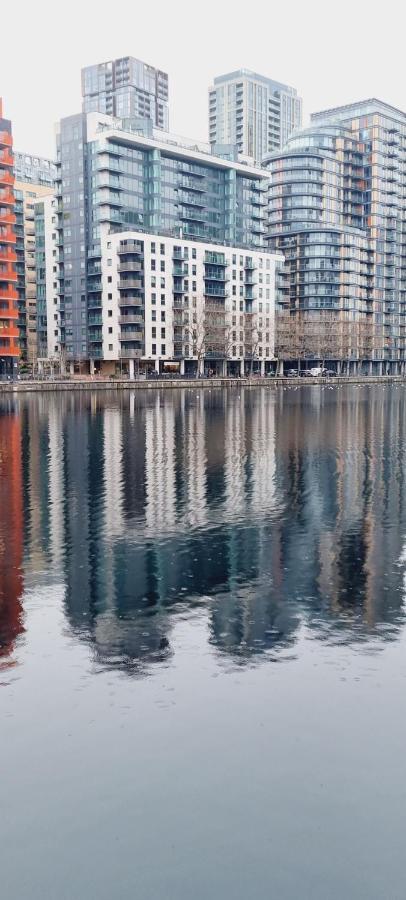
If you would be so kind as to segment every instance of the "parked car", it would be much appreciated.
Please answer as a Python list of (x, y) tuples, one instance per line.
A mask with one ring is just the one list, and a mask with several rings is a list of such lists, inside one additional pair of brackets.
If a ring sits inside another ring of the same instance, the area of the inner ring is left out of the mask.
[(300, 374), (301, 377), (309, 377), (310, 375), (310, 370), (306, 369), (302, 369), (299, 374)]
[(310, 368), (309, 371), (310, 376), (314, 377), (318, 377), (322, 375), (323, 373), (323, 369), (320, 367), (312, 367), (314, 368)]
[(337, 372), (334, 370), (325, 369), (322, 371), (322, 375), (325, 377), (337, 377)]
[(286, 377), (296, 377), (298, 376), (298, 372), (297, 369), (288, 369), (286, 373)]

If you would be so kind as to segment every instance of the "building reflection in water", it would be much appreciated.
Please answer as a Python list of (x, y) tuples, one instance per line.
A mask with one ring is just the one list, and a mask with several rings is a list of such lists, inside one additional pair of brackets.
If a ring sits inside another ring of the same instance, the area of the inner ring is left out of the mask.
[(318, 640), (387, 640), (395, 636), (404, 620), (405, 494), (403, 467), (406, 394), (401, 389), (372, 386), (332, 389), (315, 386), (299, 390), (259, 388), (254, 390), (150, 392), (32, 396), (21, 402), (23, 427), (25, 503), (27, 510), (25, 533), (25, 566), (33, 578), (38, 571), (63, 580), (66, 587), (66, 615), (74, 634), (90, 643), (100, 664), (140, 672), (172, 655), (172, 632), (177, 616), (201, 604), (209, 615), (211, 643), (226, 657), (242, 662), (295, 647), (301, 628)]
[(22, 576), (23, 532), (22, 464), (21, 445), (21, 427), (19, 414), (12, 402), (5, 402), (0, 409), (0, 669), (7, 667), (13, 663), (13, 651), (17, 637), (24, 631), (22, 600), (23, 583)]

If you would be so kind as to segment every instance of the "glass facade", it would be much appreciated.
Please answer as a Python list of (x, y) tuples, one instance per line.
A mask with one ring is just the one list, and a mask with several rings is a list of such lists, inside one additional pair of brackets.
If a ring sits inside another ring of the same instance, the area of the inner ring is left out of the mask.
[(169, 129), (168, 78), (167, 74), (132, 57), (125, 57), (82, 69), (83, 112), (97, 111), (122, 118), (142, 118), (151, 119), (155, 126), (165, 130)]
[(279, 83), (247, 70), (240, 70), (214, 79), (214, 84), (209, 90), (209, 138), (212, 145), (232, 144), (237, 146), (239, 153), (250, 157), (259, 162), (269, 153), (283, 147), (291, 133), (302, 125), (302, 102), (295, 89)]
[(367, 102), (313, 115), (311, 128), (292, 136), (284, 152), (266, 160), (272, 175), (270, 198), (270, 246), (285, 252), (286, 262), (280, 281), (278, 342), (280, 354), (289, 359), (292, 355), (323, 358), (326, 345), (331, 359), (376, 363), (385, 371), (397, 371), (405, 359), (406, 345), (405, 322), (406, 306), (405, 289), (406, 240), (403, 211), (406, 200), (406, 115), (377, 101)]
[(106, 233), (137, 231), (250, 249), (266, 249), (268, 175), (266, 171), (217, 157), (210, 153), (190, 149), (170, 138), (163, 140), (161, 136), (146, 137), (142, 131), (128, 132), (112, 121), (95, 128), (94, 117), (83, 114), (62, 120), (58, 139), (57, 162), (57, 182), (60, 300), (63, 307), (67, 359), (97, 358), (100, 353), (100, 311), (102, 306), (101, 239)]

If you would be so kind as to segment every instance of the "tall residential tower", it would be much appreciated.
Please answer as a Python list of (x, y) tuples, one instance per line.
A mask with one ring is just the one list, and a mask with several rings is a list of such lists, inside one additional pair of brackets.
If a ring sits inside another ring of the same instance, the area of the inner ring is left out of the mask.
[(283, 147), (293, 130), (300, 127), (302, 122), (302, 101), (295, 89), (245, 69), (241, 69), (215, 78), (214, 83), (209, 89), (209, 140), (212, 145), (232, 144), (236, 145), (240, 154), (250, 157), (258, 163), (268, 154)]
[(15, 246), (16, 242), (15, 225), (16, 221), (15, 210), (12, 131), (10, 121), (2, 117), (2, 102), (0, 98), (0, 376), (12, 376), (17, 370), (19, 351), (17, 274), (16, 269), (16, 255)]
[(60, 337), (69, 367), (87, 367), (107, 372), (134, 370), (134, 361), (148, 369), (176, 365), (191, 371), (206, 365), (223, 372), (227, 364), (240, 371), (245, 364), (262, 368), (273, 359), (275, 259), (266, 249), (268, 172), (235, 159), (215, 156), (209, 146), (183, 141), (152, 127), (151, 123), (121, 121), (96, 112), (69, 117), (61, 121), (57, 144), (57, 242), (59, 249), (59, 308), (53, 313), (60, 325)]
[(274, 154), (267, 161), (271, 174), (270, 205), (270, 248), (285, 254), (286, 264), (281, 280), (277, 335), (278, 353), (284, 359), (331, 360), (334, 365), (356, 370), (361, 366), (377, 373), (404, 371), (406, 358), (406, 231), (404, 213), (406, 202), (406, 114), (376, 99), (372, 99), (312, 115), (311, 127), (292, 137), (282, 153)]
[(132, 57), (122, 58), (82, 68), (82, 82), (83, 112), (97, 111), (121, 118), (143, 118), (150, 119), (155, 127), (165, 130), (169, 129), (168, 74)]

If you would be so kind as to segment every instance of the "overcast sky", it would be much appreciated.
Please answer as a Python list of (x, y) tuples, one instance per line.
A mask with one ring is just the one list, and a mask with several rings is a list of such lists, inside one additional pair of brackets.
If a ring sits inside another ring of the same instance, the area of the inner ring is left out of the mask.
[(53, 0), (24, 1), (22, 5), (8, 7), (11, 27), (15, 10), (17, 17), (13, 31), (8, 30), (0, 51), (0, 94), (4, 99), (5, 115), (13, 121), (15, 147), (20, 150), (50, 156), (54, 156), (54, 123), (61, 117), (79, 111), (81, 102), (80, 71), (82, 66), (130, 54), (169, 73), (170, 127), (175, 133), (207, 140), (207, 89), (214, 76), (244, 66), (296, 87), (304, 100), (305, 119), (312, 111), (374, 96), (406, 110), (405, 33), (400, 4), (390, 0), (382, 4), (352, 0), (329, 3), (324, 0), (293, 0), (283, 3), (218, 0), (90, 0), (69, 0), (61, 4)]

